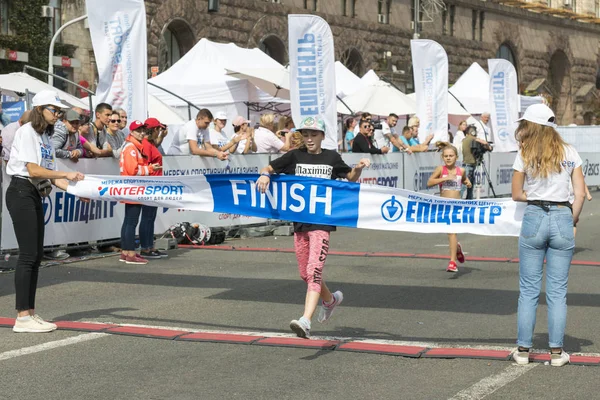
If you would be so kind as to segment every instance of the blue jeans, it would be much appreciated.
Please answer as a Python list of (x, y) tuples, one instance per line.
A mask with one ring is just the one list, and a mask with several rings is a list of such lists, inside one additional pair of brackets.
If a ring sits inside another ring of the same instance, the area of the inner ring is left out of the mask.
[(125, 204), (125, 215), (121, 231), (121, 246), (122, 250), (129, 251), (134, 251), (136, 246), (135, 247), (135, 242), (136, 230), (139, 220), (140, 214), (142, 209), (142, 205), (138, 204)]
[(519, 281), (520, 291), (518, 303), (518, 345), (527, 348), (532, 347), (533, 336), (536, 320), (536, 312), (542, 284), (542, 280), (544, 259), (546, 259), (546, 299), (548, 310), (549, 347), (554, 348), (562, 348), (566, 323), (567, 309), (566, 299), (569, 269), (575, 247), (572, 212), (568, 207), (550, 206), (548, 211), (533, 205), (528, 205), (523, 219), (519, 241), (520, 277)]
[[(476, 182), (475, 181), (475, 172), (476, 164), (465, 164), (464, 167), (465, 173), (471, 183), (471, 187), (467, 189), (465, 185), (462, 185), (464, 191), (465, 187), (467, 192), (466, 199), (473, 199), (473, 190)], [(461, 198), (463, 193), (461, 189)]]
[(151, 250), (154, 246), (154, 226), (157, 214), (157, 207), (143, 205), (141, 213), (141, 219), (139, 231), (140, 241), (141, 246), (142, 250)]

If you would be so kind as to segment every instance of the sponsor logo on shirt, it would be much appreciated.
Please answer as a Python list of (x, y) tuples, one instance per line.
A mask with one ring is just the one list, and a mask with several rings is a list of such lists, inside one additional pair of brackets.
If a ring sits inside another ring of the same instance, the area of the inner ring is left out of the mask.
[(318, 164), (296, 164), (295, 174), (296, 176), (315, 177), (317, 178), (330, 179), (332, 178), (333, 167), (328, 165)]

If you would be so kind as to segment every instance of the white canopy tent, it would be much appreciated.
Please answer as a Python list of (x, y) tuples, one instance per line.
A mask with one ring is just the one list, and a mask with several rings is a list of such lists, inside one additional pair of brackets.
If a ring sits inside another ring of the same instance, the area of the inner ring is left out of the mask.
[(335, 62), (336, 86), (336, 92), (337, 96), (341, 99), (355, 92), (362, 86), (362, 82), (360, 78), (347, 68), (345, 65), (338, 61)]
[(371, 84), (360, 88), (360, 90), (342, 99), (345, 104), (338, 100), (337, 109), (340, 114), (349, 114), (346, 104), (353, 112), (368, 112), (374, 115), (386, 116), (392, 113), (400, 115), (406, 115), (416, 113), (416, 105), (415, 101), (388, 83), (380, 80)]
[[(259, 89), (246, 79), (240, 79), (227, 75), (226, 68), (235, 65), (245, 65), (251, 68), (263, 68), (269, 65), (283, 67), (264, 53), (257, 49), (243, 49), (232, 43), (226, 44), (215, 43), (206, 39), (202, 39), (178, 61), (168, 69), (148, 82), (166, 89), (184, 98), (197, 106), (207, 107), (212, 106), (226, 106), (235, 103), (253, 102), (257, 103), (284, 102), (281, 98), (275, 97)], [(185, 102), (156, 87), (149, 86), (148, 91), (167, 105), (179, 107), (188, 105)]]
[(16, 93), (26, 93), (27, 91), (33, 95), (43, 90), (51, 90), (56, 91), (63, 102), (73, 107), (79, 107), (86, 110), (90, 108), (89, 103), (87, 99), (80, 99), (56, 88), (28, 74), (20, 72), (5, 74), (0, 75), (0, 91), (5, 94), (15, 97), (19, 97)]
[[(460, 122), (471, 116), (460, 104), (451, 94), (448, 94), (448, 122), (452, 125), (457, 126)], [(416, 93), (412, 93), (412, 94), (407, 95), (416, 102)]]
[[(480, 114), (490, 111), (489, 98), (489, 75), (478, 63), (474, 62), (459, 78), (449, 90), (464, 106), (466, 110), (472, 114)], [(544, 102), (541, 96), (521, 96), (521, 113), (530, 105)]]

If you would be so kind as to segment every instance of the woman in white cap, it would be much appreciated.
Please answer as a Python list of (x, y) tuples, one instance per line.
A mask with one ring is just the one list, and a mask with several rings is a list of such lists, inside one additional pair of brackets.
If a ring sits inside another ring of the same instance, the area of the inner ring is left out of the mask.
[[(295, 249), (300, 275), (308, 285), (303, 316), (297, 320), (291, 320), (290, 327), (299, 337), (310, 338), (311, 320), (320, 299), (322, 306), (317, 320), (322, 323), (327, 321), (331, 316), (334, 310), (343, 300), (343, 295), (341, 291), (331, 292), (325, 283), (323, 277), (323, 268), (328, 253), (330, 232), (337, 230), (334, 226), (315, 224), (300, 223), (294, 222), (294, 235)], [(302, 132), (304, 144), (301, 148), (290, 151), (276, 159), (260, 171), (261, 175), (257, 182), (257, 188), (263, 194), (270, 185), (270, 175), (274, 173), (284, 173), (290, 175), (307, 176), (328, 179), (344, 178), (350, 181), (356, 181), (360, 176), (363, 168), (370, 166), (370, 160), (362, 158), (354, 168), (349, 167), (336, 151), (321, 148), (321, 144), (325, 137), (325, 126), (323, 121), (317, 118), (307, 117), (302, 121), (298, 130)]]
[[(546, 299), (548, 306), (548, 327), (552, 366), (563, 366), (571, 359), (563, 349), (563, 344), (567, 312), (566, 300), (569, 269), (575, 246), (573, 227), (578, 221), (585, 197), (584, 180), (581, 166), (582, 161), (576, 150), (564, 142), (556, 130), (555, 117), (551, 109), (541, 103), (529, 107), (521, 119), (515, 134), (520, 148), (513, 166), (512, 193), (513, 201), (528, 202), (523, 219), (519, 241), (519, 281), (520, 291), (518, 303), (518, 350), (512, 355), (517, 364), (529, 364), (529, 351), (533, 345), (533, 336), (536, 319), (536, 313), (542, 282), (544, 261), (546, 258)], [(572, 183), (574, 194), (573, 204), (568, 201)], [(527, 192), (523, 189), (527, 181)]]
[(50, 138), (53, 132), (54, 125), (68, 106), (63, 104), (55, 91), (45, 90), (35, 95), (32, 102), (33, 108), (30, 115), (30, 122), (17, 129), (6, 169), (11, 181), (6, 193), (6, 204), (12, 220), (19, 249), (19, 257), (15, 273), (15, 287), (17, 318), (12, 331), (30, 333), (49, 332), (57, 329), (56, 325), (45, 321), (35, 313), (35, 305), (38, 274), (43, 254), (44, 230), (44, 211), (41, 197), (47, 197), (51, 191), (51, 184), (64, 190), (68, 187), (69, 181), (76, 182), (84, 179), (84, 175), (78, 172), (56, 171), (55, 152)]
[(227, 124), (227, 117), (225, 112), (217, 112), (215, 115), (214, 124), (214, 128), (210, 129), (210, 144), (217, 150), (224, 152), (235, 153), (241, 140), (246, 138), (246, 136), (237, 135), (231, 140), (228, 139), (224, 131)]

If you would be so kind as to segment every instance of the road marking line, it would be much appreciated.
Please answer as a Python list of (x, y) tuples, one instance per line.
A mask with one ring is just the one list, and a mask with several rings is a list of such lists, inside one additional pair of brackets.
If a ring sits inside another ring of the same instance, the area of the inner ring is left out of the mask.
[(96, 339), (110, 335), (103, 333), (87, 333), (84, 334), (64, 339), (45, 343), (33, 346), (5, 352), (0, 354), (0, 361), (6, 360), (22, 356), (36, 353), (49, 350), (74, 344)]
[(483, 379), (471, 386), (459, 392), (448, 400), (479, 400), (484, 398), (513, 381), (541, 364), (531, 363), (527, 365), (510, 364), (505, 370), (498, 374), (489, 376)]

